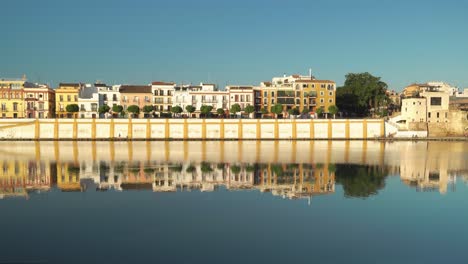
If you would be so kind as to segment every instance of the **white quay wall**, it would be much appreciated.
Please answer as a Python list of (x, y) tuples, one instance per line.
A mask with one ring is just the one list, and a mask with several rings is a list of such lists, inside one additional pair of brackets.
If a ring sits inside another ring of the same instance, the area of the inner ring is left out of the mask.
[(317, 119), (313, 120), (307, 119), (194, 119), (2, 119), (0, 123), (0, 139), (7, 140), (25, 140), (29, 139), (48, 140), (58, 139), (73, 140), (135, 139), (176, 140), (204, 139), (209, 140), (231, 140), (244, 139), (248, 140), (263, 139), (371, 139), (385, 136), (385, 125), (382, 119)]

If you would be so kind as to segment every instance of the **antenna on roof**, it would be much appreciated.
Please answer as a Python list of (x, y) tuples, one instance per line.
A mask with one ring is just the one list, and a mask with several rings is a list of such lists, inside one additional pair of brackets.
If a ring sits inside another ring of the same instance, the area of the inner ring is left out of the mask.
[(312, 70), (313, 69), (309, 68), (309, 76), (312, 80)]

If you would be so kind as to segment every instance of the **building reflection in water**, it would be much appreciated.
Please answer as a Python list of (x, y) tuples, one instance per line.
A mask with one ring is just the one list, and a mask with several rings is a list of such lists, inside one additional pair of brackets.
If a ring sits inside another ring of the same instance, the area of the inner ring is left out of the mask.
[(37, 142), (33, 144), (26, 142), (0, 142), (0, 149), (0, 173), (0, 197), (29, 197), (30, 193), (46, 192), (55, 187), (64, 192), (78, 192), (90, 190), (106, 191), (149, 190), (156, 192), (168, 192), (198, 190), (205, 192), (215, 190), (220, 187), (230, 190), (256, 190), (289, 199), (309, 199), (316, 195), (335, 193), (335, 184), (342, 185), (346, 197), (366, 197), (374, 195), (384, 188), (387, 175), (399, 175), (405, 184), (416, 187), (417, 191), (438, 191), (445, 194), (448, 189), (454, 190), (456, 176), (467, 176), (466, 151), (467, 143), (425, 142), (399, 142), (388, 144), (380, 142), (335, 142), (327, 141), (307, 142), (271, 142), (99, 142)]

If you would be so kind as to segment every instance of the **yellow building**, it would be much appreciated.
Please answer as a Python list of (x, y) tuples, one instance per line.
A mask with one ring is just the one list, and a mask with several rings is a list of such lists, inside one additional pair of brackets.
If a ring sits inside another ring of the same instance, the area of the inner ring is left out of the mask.
[(56, 104), (55, 108), (56, 112), (56, 118), (72, 118), (77, 116), (77, 113), (68, 113), (65, 108), (69, 105), (74, 104), (78, 105), (78, 99), (79, 91), (85, 86), (80, 83), (60, 83), (58, 88), (55, 91), (55, 100)]
[(305, 108), (309, 109), (310, 112), (316, 112), (317, 108), (323, 107), (325, 113), (328, 113), (328, 108), (333, 105), (336, 105), (336, 83), (332, 81), (328, 80), (296, 80), (296, 89), (301, 89), (300, 98), (300, 102), (299, 106), (301, 111)]
[(80, 182), (80, 168), (79, 164), (65, 163), (57, 162), (57, 186), (61, 191), (70, 192), (80, 191), (82, 190)]
[(336, 84), (334, 81), (326, 80), (317, 80), (312, 76), (308, 76), (290, 75), (292, 76), (279, 77), (275, 77), (272, 82), (262, 82), (260, 86), (255, 88), (260, 91), (260, 100), (261, 108), (271, 112), (271, 107), (278, 103), (282, 104), (285, 112), (290, 109), (297, 108), (301, 113), (305, 109), (309, 112), (316, 112), (317, 108), (323, 107), (325, 113), (327, 113), (329, 106), (336, 105)]
[(0, 118), (24, 118), (25, 112), (25, 107), (23, 91), (23, 87), (26, 80), (24, 79), (0, 79)]
[(0, 161), (0, 198), (15, 196), (27, 197), (25, 182), (25, 176), (27, 173), (27, 164), (23, 161), (8, 160)]

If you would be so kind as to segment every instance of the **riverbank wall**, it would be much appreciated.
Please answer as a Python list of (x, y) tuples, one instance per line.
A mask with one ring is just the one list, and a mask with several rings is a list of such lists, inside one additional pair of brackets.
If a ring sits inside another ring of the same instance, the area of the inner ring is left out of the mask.
[(322, 139), (373, 139), (386, 137), (384, 119), (6, 119), (0, 121), (0, 140), (299, 140)]

